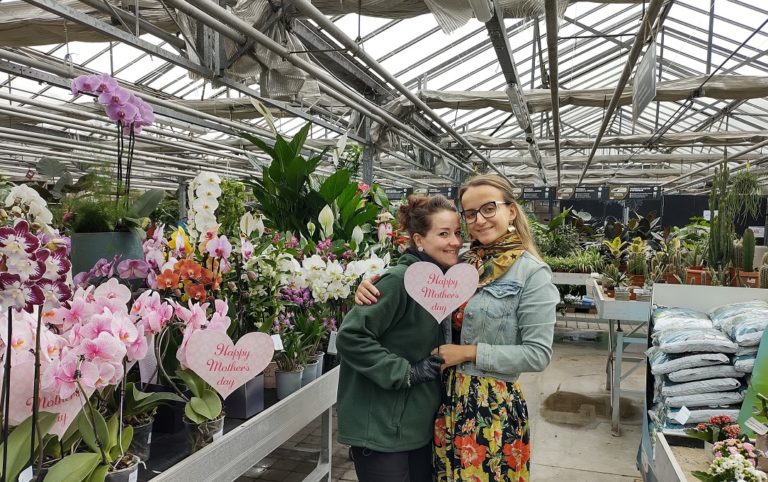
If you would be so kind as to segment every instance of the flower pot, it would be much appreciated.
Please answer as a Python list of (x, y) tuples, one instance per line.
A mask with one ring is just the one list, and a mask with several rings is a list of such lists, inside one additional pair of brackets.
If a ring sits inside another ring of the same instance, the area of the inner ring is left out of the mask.
[(665, 282), (668, 284), (680, 284), (680, 281), (675, 274), (670, 273), (666, 273), (665, 276)]
[(117, 255), (121, 255), (121, 260), (132, 259), (145, 260), (141, 240), (130, 232), (112, 232), (110, 233), (74, 233), (71, 238), (71, 258), (73, 275), (90, 270), (100, 258), (110, 261)]
[(276, 375), (277, 397), (279, 399), (283, 399), (301, 388), (302, 384), (302, 377), (304, 369), (303, 366), (300, 370), (290, 372), (277, 370)]
[(730, 267), (727, 269), (727, 273), (728, 278), (726, 279), (726, 283), (730, 282), (729, 285), (735, 287), (740, 286), (739, 281), (739, 270), (734, 267)]
[(707, 270), (700, 266), (693, 266), (686, 269), (686, 284), (701, 285), (709, 285), (709, 274)]
[(221, 416), (218, 420), (208, 421), (201, 424), (193, 423), (185, 417), (183, 421), (185, 428), (188, 447), (188, 453), (192, 454), (213, 442), (223, 435), (224, 421), (224, 416)]
[[(158, 408), (154, 416), (155, 420), (152, 430), (155, 434), (164, 433), (176, 433), (184, 430), (184, 425), (182, 420), (184, 415), (184, 402), (178, 401), (172, 401), (161, 404)], [(142, 391), (149, 392), (173, 392), (173, 388), (155, 384), (143, 384), (139, 387)]]
[(308, 361), (302, 375), (301, 384), (302, 387), (310, 383), (316, 379), (318, 375), (317, 371), (320, 363), (319, 360), (311, 360), (313, 361)]
[(123, 459), (118, 466), (123, 466), (125, 467), (108, 473), (105, 478), (105, 482), (134, 482), (138, 480), (138, 471), (140, 459), (135, 455), (129, 453), (124, 456)]
[(225, 410), (227, 417), (239, 419), (247, 419), (264, 410), (264, 399), (265, 379), (264, 374), (260, 374), (255, 377), (244, 384), (227, 397), (225, 401)]
[(752, 272), (740, 271), (738, 275), (739, 279), (739, 286), (751, 288), (760, 288), (760, 276), (759, 271)]
[(140, 460), (146, 462), (150, 456), (150, 447), (152, 436), (153, 421), (145, 424), (133, 427), (134, 432), (132, 440), (128, 450), (132, 454), (136, 455)]
[(643, 287), (644, 285), (645, 280), (645, 276), (641, 274), (640, 275), (634, 274), (630, 275), (629, 274), (630, 281), (630, 285), (632, 286)]
[(334, 368), (339, 365), (340, 360), (338, 356), (339, 355), (326, 353), (324, 355), (322, 373), (326, 373)]
[(713, 460), (714, 462), (713, 444), (705, 440), (704, 445), (704, 450), (707, 457), (707, 461), (711, 463)]
[(275, 375), (277, 368), (277, 363), (273, 361), (268, 364), (263, 373), (264, 377), (264, 389), (276, 389), (276, 380)]

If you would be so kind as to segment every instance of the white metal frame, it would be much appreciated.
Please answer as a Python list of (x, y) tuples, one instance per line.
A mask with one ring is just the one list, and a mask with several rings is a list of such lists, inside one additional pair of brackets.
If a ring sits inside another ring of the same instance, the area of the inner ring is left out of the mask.
[(329, 481), (331, 476), (332, 436), (332, 408), (336, 401), (339, 372), (338, 366), (306, 386), (227, 433), (214, 443), (195, 453), (151, 480), (165, 482), (213, 481), (219, 482), (235, 480), (269, 454), (318, 417), (322, 415), (322, 431), (320, 453), (316, 468), (304, 480), (308, 482)]

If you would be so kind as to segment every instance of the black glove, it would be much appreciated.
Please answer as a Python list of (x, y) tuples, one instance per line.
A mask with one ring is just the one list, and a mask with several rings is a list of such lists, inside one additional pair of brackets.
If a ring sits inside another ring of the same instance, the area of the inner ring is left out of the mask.
[(444, 359), (438, 355), (434, 354), (426, 358), (412, 364), (411, 365), (409, 375), (409, 386), (413, 386), (422, 383), (436, 380), (440, 375), (440, 366), (444, 363)]

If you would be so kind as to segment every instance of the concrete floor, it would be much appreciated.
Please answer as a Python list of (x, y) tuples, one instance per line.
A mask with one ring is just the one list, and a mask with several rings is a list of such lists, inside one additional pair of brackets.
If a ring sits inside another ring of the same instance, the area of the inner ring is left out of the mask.
[[(640, 439), (642, 400), (628, 399), (623, 401), (622, 435), (618, 438), (611, 435), (608, 402), (608, 392), (604, 390), (605, 377), (606, 349), (600, 347), (600, 343), (561, 343), (555, 343), (552, 363), (543, 373), (522, 375), (521, 385), (528, 402), (533, 433), (532, 482), (558, 481), (579, 482), (633, 482), (642, 480), (634, 463)], [(319, 421), (316, 421), (254, 467), (251, 471), (240, 478), (238, 482), (273, 481), (300, 481), (313, 469), (319, 443)], [(332, 481), (356, 481), (354, 468), (347, 456), (347, 448), (339, 444), (334, 444)], [(624, 388), (642, 389), (644, 384), (644, 368), (628, 376)]]

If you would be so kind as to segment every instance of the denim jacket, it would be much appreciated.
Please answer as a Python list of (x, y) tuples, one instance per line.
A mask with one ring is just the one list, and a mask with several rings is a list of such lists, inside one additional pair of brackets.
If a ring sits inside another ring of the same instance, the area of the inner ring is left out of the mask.
[[(556, 307), (559, 300), (559, 292), (552, 283), (551, 270), (544, 262), (525, 252), (504, 275), (488, 285), (479, 289), (469, 300), (465, 309), (461, 333), (461, 344), (477, 346), (476, 362), (467, 362), (457, 366), (457, 371), (470, 375), (492, 377), (511, 382), (516, 381), (520, 373), (542, 371), (549, 363), (551, 359)], [(451, 322), (442, 323), (446, 340), (451, 340)]]

